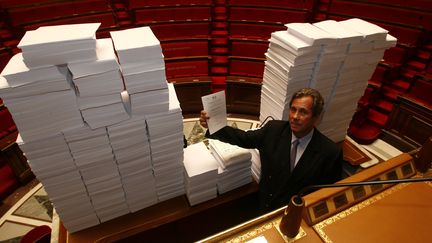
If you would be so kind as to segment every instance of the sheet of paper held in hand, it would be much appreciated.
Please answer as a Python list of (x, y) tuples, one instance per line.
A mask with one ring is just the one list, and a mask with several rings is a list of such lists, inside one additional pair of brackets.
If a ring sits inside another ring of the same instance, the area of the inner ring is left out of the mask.
[(207, 122), (210, 135), (216, 132), (227, 125), (227, 118), (226, 105), (225, 94), (224, 90), (219, 92), (204, 96), (202, 96), (202, 101), (204, 110), (206, 111), (208, 116), (210, 117)]

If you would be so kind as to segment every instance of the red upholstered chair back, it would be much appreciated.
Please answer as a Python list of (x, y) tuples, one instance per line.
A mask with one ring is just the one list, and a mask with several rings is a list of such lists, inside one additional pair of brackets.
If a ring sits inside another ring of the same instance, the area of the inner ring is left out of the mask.
[(26, 234), (22, 237), (20, 243), (48, 243), (50, 242), (51, 234), (51, 229), (49, 226), (45, 225), (41, 225), (41, 226), (36, 227), (31, 230)]

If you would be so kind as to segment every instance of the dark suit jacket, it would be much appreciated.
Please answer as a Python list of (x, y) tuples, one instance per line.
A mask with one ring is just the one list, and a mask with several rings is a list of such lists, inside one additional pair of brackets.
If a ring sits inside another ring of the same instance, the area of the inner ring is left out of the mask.
[(247, 132), (227, 126), (212, 135), (206, 134), (207, 137), (216, 139), (246, 148), (256, 148), (260, 151), (261, 167), (261, 178), (259, 186), (260, 190), (260, 208), (266, 212), (283, 206), (287, 204), (292, 196), (296, 194), (303, 188), (308, 185), (333, 183), (341, 179), (342, 171), (342, 161), (343, 157), (341, 148), (332, 141), (315, 129), (311, 140), (292, 173), (290, 171), (290, 153), (292, 133), (288, 121), (269, 121), (266, 125), (257, 130)]

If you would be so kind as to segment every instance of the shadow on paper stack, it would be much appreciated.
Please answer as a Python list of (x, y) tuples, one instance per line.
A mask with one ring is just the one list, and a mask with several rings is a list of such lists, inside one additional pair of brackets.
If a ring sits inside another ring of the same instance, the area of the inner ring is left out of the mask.
[(218, 178), (217, 183), (218, 193), (221, 194), (229, 191), (249, 183), (252, 182), (251, 166), (252, 162), (251, 161), (252, 157), (251, 152), (247, 149), (241, 148), (237, 146), (222, 142), (218, 140), (209, 139), (209, 148), (213, 155), (216, 159), (219, 165), (218, 172)]
[(193, 144), (184, 149), (184, 164), (186, 173), (185, 174), (185, 186), (186, 192), (190, 205), (194, 205), (217, 197), (218, 164), (217, 160), (214, 157), (203, 142)]

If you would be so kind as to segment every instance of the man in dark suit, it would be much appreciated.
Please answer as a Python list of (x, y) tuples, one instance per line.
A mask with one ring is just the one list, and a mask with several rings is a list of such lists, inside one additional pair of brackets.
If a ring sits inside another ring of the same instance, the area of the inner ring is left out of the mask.
[[(262, 128), (251, 131), (245, 131), (227, 126), (211, 135), (207, 132), (206, 137), (226, 142), (246, 148), (256, 148), (260, 151), (261, 167), (261, 176), (259, 187), (260, 207), (265, 212), (287, 205), (291, 197), (299, 192), (299, 190), (309, 185), (334, 183), (342, 178), (342, 161), (343, 157), (341, 148), (314, 127), (320, 119), (324, 104), (323, 98), (318, 91), (306, 87), (294, 93), (290, 103), (289, 122), (273, 120), (266, 123)], [(205, 111), (201, 111), (200, 124), (207, 129), (207, 120), (210, 119)]]

